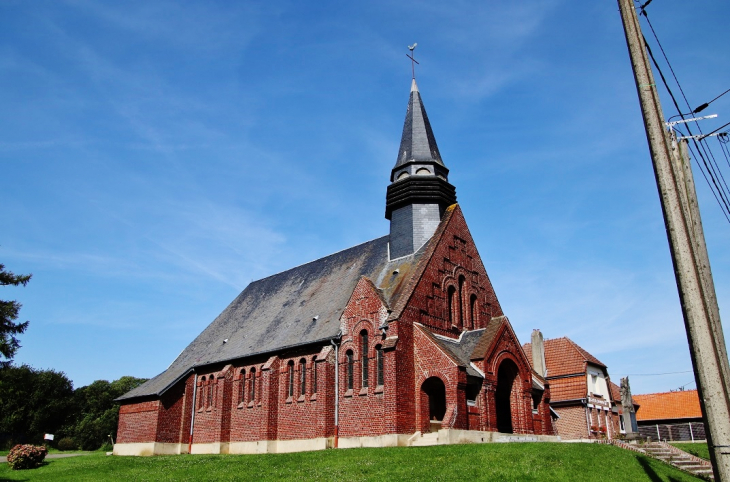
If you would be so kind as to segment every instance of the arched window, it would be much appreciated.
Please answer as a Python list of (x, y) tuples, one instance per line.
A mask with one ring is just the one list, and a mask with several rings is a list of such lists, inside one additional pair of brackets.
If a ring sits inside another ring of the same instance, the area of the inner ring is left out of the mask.
[(452, 285), (447, 288), (448, 313), (448, 320), (450, 324), (454, 324), (454, 301), (456, 290), (456, 288)]
[(256, 391), (255, 393), (256, 385), (256, 368), (254, 367), (250, 370), (249, 393), (249, 401), (251, 402), (255, 402), (256, 396)]
[(384, 363), (382, 346), (378, 344), (375, 348), (376, 352), (376, 372), (377, 385), (380, 386), (384, 385)]
[(458, 304), (458, 309), (459, 311), (458, 316), (458, 320), (459, 326), (463, 328), (464, 324), (464, 311), (463, 306), (465, 278), (462, 274), (458, 279), (459, 290), (458, 297), (459, 295)]
[(350, 349), (346, 352), (347, 368), (346, 366), (347, 386), (348, 391), (353, 389), (353, 382), (354, 362), (353, 353)]
[(240, 374), (240, 384), (239, 399), (239, 403), (241, 403), (245, 402), (245, 396), (246, 390), (245, 392), (246, 374), (245, 369), (241, 369)]
[(315, 394), (317, 393), (317, 373), (316, 358), (315, 356), (312, 360), (312, 393)]
[(470, 323), (470, 328), (474, 329), (476, 326), (477, 299), (476, 294), (472, 294), (470, 297), (470, 304), (469, 302), (470, 310), (469, 315)]
[(300, 363), (300, 395), (305, 395), (306, 393), (306, 360), (301, 358)]
[(369, 372), (368, 343), (368, 335), (367, 331), (363, 330), (360, 334), (361, 342), (361, 351), (362, 385), (363, 389), (368, 387)]
[(208, 407), (212, 407), (215, 403), (214, 396), (214, 376), (210, 376), (208, 382), (208, 394), (207, 403)]
[(198, 397), (198, 409), (202, 409), (205, 405), (206, 383), (206, 377), (202, 377), (199, 383), (198, 392), (199, 392)]
[(288, 366), (289, 375), (288, 392), (288, 397), (293, 397), (294, 393), (294, 363), (293, 361), (289, 361)]

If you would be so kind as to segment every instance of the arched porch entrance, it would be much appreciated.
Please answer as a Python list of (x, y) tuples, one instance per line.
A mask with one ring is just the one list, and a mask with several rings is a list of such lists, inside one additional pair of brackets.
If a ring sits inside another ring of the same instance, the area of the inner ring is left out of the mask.
[(515, 383), (518, 378), (519, 370), (512, 360), (506, 359), (500, 365), (498, 370), (497, 383), (495, 398), (497, 421), (497, 430), (502, 433), (513, 433), (513, 422), (512, 413), (517, 407), (513, 405), (517, 398), (512, 396), (514, 391), (520, 385)]
[(435, 431), (441, 428), (441, 423), (443, 420), (446, 410), (446, 390), (443, 381), (437, 377), (430, 377), (424, 381), (421, 388), (422, 396), (422, 414), (427, 421), (428, 425), (423, 427), (429, 431)]

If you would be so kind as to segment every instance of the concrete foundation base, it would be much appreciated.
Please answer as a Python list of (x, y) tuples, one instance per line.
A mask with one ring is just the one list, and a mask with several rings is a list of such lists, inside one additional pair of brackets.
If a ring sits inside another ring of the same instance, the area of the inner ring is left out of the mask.
[(174, 455), (186, 453), (188, 448), (187, 444), (150, 442), (148, 443), (135, 443), (115, 444), (113, 450), (113, 455), (126, 456), (141, 456), (164, 455)]
[[(507, 434), (477, 431), (449, 429), (442, 429), (435, 433), (427, 434), (431, 443), (425, 444), (417, 442), (423, 437), (420, 433), (412, 434), (391, 434), (363, 437), (343, 437), (338, 439), (338, 448), (389, 447), (419, 445), (441, 445), (477, 443), (524, 442), (561, 442), (558, 436)], [(334, 438), (330, 437), (294, 440), (274, 440), (221, 443), (192, 443), (191, 454), (249, 454), (282, 453), (322, 450), (334, 448)], [(169, 455), (187, 453), (188, 444), (150, 443), (117, 443), (114, 447), (113, 455), (134, 456)]]

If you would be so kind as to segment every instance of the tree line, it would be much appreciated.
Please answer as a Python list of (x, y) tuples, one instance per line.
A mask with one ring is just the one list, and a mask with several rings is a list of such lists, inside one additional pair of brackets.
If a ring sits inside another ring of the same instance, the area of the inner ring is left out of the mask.
[(45, 434), (54, 434), (54, 441), (49, 445), (66, 450), (76, 448), (95, 451), (110, 442), (110, 435), (116, 439), (119, 405), (113, 400), (141, 384), (147, 379), (125, 376), (113, 381), (97, 380), (89, 385), (74, 389), (72, 383), (64, 373), (52, 369), (42, 370), (25, 365), (20, 366), (8, 365), (0, 369), (0, 449), (7, 449), (17, 443), (43, 443)]

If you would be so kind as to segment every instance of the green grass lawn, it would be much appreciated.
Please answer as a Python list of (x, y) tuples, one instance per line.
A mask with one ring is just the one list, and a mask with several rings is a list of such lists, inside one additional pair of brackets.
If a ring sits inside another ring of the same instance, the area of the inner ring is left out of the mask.
[(673, 442), (672, 445), (682, 450), (698, 457), (702, 458), (706, 460), (710, 460), (709, 451), (707, 443), (703, 442), (694, 443), (686, 442), (688, 443)]
[(309, 480), (435, 480), (556, 481), (663, 481), (674, 482), (699, 480), (660, 462), (635, 453), (611, 446), (595, 444), (525, 443), (509, 443), (393, 448), (334, 450), (288, 454), (242, 455), (189, 455), (146, 457), (126, 457), (106, 456), (101, 453), (61, 459), (48, 460), (46, 465), (34, 470), (11, 471), (6, 464), (0, 464), (0, 481), (13, 480), (51, 481), (63, 480), (86, 481), (109, 480), (161, 481), (226, 480), (266, 481)]

